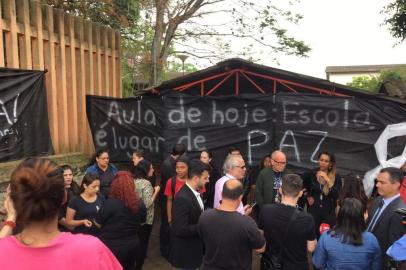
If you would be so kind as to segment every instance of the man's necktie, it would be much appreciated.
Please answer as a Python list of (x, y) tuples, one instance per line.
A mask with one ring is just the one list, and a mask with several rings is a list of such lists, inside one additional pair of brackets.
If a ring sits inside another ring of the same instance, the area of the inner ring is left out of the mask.
[(367, 231), (371, 232), (373, 230), (379, 216), (381, 211), (384, 204), (384, 200), (382, 199), (379, 204), (379, 205), (374, 214), (367, 228)]

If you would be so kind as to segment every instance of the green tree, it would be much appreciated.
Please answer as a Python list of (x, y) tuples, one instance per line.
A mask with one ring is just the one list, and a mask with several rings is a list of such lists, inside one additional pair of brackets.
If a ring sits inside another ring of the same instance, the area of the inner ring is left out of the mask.
[(355, 88), (362, 89), (374, 92), (377, 92), (379, 89), (381, 83), (378, 78), (377, 76), (371, 76), (359, 76), (353, 77), (351, 82), (349, 83), (347, 83), (347, 85)]
[(389, 30), (392, 36), (399, 40), (399, 43), (403, 42), (406, 38), (406, 0), (394, 0), (386, 6), (385, 6), (382, 12), (387, 15), (384, 22), (389, 28)]
[[(180, 52), (174, 51), (174, 53), (188, 54), (197, 58), (206, 58), (218, 60), (226, 58), (231, 52), (230, 42), (240, 39), (265, 48), (268, 55), (280, 52), (301, 56), (306, 56), (310, 49), (304, 42), (296, 39), (289, 34), (281, 22), (297, 24), (302, 16), (291, 11), (273, 4), (272, 0), (155, 0), (153, 4), (145, 11), (148, 18), (154, 18), (152, 24), (154, 31), (154, 35), (151, 50), (150, 74), (149, 85), (157, 85), (161, 79), (160, 77), (173, 47), (181, 45), (190, 49)], [(230, 18), (220, 24), (209, 17), (215, 13), (222, 18)], [(298, 0), (288, 2), (292, 5)], [(206, 48), (201, 47), (205, 44)]]
[[(79, 0), (75, 1), (65, 0), (41, 0), (57, 8), (63, 8), (65, 11), (108, 26), (120, 30), (122, 35), (123, 71), (123, 79), (124, 93), (131, 93), (132, 81), (136, 78), (141, 80), (146, 79), (150, 86), (157, 85), (163, 78), (169, 55), (184, 54), (199, 58), (209, 59), (212, 63), (227, 58), (233, 53), (232, 42), (242, 43), (243, 49), (240, 54), (251, 60), (254, 53), (254, 48), (260, 47), (264, 49), (263, 53), (276, 56), (280, 52), (300, 56), (306, 56), (310, 49), (304, 42), (296, 39), (287, 32), (286, 24), (297, 24), (303, 16), (287, 10), (298, 0), (282, 1), (283, 8), (274, 5), (272, 0), (138, 0)], [(213, 19), (213, 14), (217, 14), (217, 18), (226, 19), (220, 23)], [(178, 52), (176, 48), (188, 48)]]
[(149, 0), (79, 0), (75, 1), (67, 0), (40, 0), (45, 4), (62, 9), (66, 12), (103, 25), (120, 31), (121, 35), (121, 49), (122, 55), (121, 59), (122, 71), (122, 92), (124, 97), (133, 96), (133, 89), (134, 81), (148, 80), (147, 72), (149, 66), (146, 65), (144, 59), (148, 58), (148, 51), (150, 50), (152, 38), (153, 37), (151, 24), (140, 17), (141, 12), (149, 2)]
[(376, 76), (372, 75), (368, 76), (357, 76), (353, 77), (351, 82), (346, 84), (349, 86), (370, 91), (374, 92), (378, 92), (382, 84), (390, 81), (401, 80), (406, 82), (406, 69), (393, 69), (389, 70), (383, 70)]

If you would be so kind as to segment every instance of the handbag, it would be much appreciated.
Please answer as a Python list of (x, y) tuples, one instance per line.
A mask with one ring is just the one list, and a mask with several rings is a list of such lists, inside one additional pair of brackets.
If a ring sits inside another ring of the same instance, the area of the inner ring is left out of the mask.
[[(269, 253), (271, 254), (264, 254), (261, 259), (261, 270), (280, 270), (284, 267), (283, 266), (282, 256), (285, 249), (285, 245), (277, 254)], [(298, 215), (300, 212), (299, 210), (295, 208), (294, 212), (290, 218), (288, 225), (283, 238), (282, 239), (281, 243), (284, 243), (286, 239), (290, 226), (296, 219)]]

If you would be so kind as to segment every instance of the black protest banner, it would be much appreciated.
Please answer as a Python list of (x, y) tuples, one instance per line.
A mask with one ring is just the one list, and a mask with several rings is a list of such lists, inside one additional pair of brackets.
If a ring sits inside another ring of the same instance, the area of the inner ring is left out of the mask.
[(0, 162), (19, 159), (23, 157), (31, 156), (48, 155), (53, 153), (52, 143), (49, 131), (48, 121), (47, 104), (44, 81), (45, 77), (45, 73), (41, 71), (34, 71), (0, 68)]
[[(315, 95), (298, 96), (286, 94), (276, 97), (278, 111), (277, 118), (278, 127), (276, 130), (275, 139), (279, 148), (288, 154), (290, 165), (300, 171), (304, 169), (316, 166), (318, 153), (323, 149), (335, 154), (338, 167), (342, 173), (356, 173), (361, 175), (379, 164), (374, 146), (375, 143), (384, 130), (388, 126), (406, 121), (406, 108), (396, 103), (373, 99), (344, 98)], [(396, 147), (389, 148), (388, 156), (392, 157), (400, 154), (406, 142), (405, 137), (395, 142)], [(406, 133), (406, 122), (404, 126)]]
[(262, 156), (268, 153), (273, 147), (271, 138), (273, 130), (272, 111), (273, 106), (272, 97), (247, 97), (222, 97), (204, 98), (195, 96), (181, 95), (174, 93), (164, 96), (164, 105), (166, 113), (165, 126), (163, 136), (165, 139), (165, 149), (169, 150), (174, 144), (179, 143), (186, 145), (192, 156), (206, 148), (212, 150), (217, 162), (222, 162), (228, 147), (235, 146), (241, 149), (249, 164), (255, 164), (259, 162)]
[(139, 149), (143, 149), (147, 150), (149, 154), (148, 158), (155, 162), (162, 160), (162, 153), (164, 139), (162, 135), (164, 116), (164, 111), (162, 99), (158, 97), (139, 99), (130, 98), (126, 99), (118, 99), (90, 96), (86, 96), (87, 111), (87, 115), (96, 149), (107, 147), (110, 151), (110, 157), (112, 161), (123, 162), (129, 161), (134, 150)]
[[(406, 132), (406, 108), (398, 103), (376, 99), (360, 99), (353, 97), (346, 98), (315, 95), (296, 95), (282, 94), (274, 96), (253, 96), (199, 97), (173, 92), (162, 97), (146, 98), (142, 100), (128, 99), (111, 99), (92, 97), (88, 99), (88, 116), (91, 126), (96, 147), (107, 146), (112, 150), (113, 160), (118, 161), (128, 160), (130, 151), (139, 148), (143, 148), (153, 153), (156, 161), (168, 154), (175, 143), (182, 143), (186, 145), (190, 154), (195, 157), (199, 151), (205, 148), (212, 150), (219, 166), (224, 161), (228, 146), (236, 146), (240, 148), (249, 165), (256, 165), (263, 156), (278, 147), (287, 153), (290, 166), (299, 172), (316, 166), (317, 155), (320, 150), (327, 150), (336, 154), (337, 164), (340, 172), (363, 173), (382, 163), (375, 150), (374, 145), (388, 127), (396, 124), (398, 130), (404, 128)], [(406, 142), (404, 136), (388, 142), (388, 159), (400, 155)]]

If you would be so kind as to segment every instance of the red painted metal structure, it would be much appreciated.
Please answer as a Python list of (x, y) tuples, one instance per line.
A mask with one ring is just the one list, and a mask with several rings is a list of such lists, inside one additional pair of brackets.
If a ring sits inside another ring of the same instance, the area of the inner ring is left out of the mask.
[[(219, 74), (213, 75), (199, 80), (184, 84), (173, 89), (182, 92), (187, 90), (194, 86), (200, 84), (200, 95), (202, 96), (206, 95), (209, 96), (221, 86), (228, 80), (234, 78), (235, 80), (235, 95), (239, 95), (239, 86), (240, 76), (242, 76), (249, 81), (254, 88), (261, 94), (266, 94), (266, 91), (258, 85), (252, 77), (257, 77), (261, 78), (266, 79), (273, 83), (273, 94), (277, 94), (277, 84), (282, 85), (294, 93), (300, 92), (294, 88), (299, 87), (309, 90), (313, 91), (316, 93), (329, 95), (334, 96), (348, 96), (348, 95), (339, 93), (332, 91), (320, 88), (310, 86), (292, 81), (258, 73), (237, 68), (229, 71), (223, 72)], [(210, 89), (205, 90), (205, 83), (219, 78), (223, 79)]]
[(390, 100), (397, 102), (406, 103), (405, 101), (385, 95), (373, 93), (328, 81), (328, 80), (291, 72), (254, 63), (238, 58), (233, 58), (221, 62), (211, 67), (170, 80), (164, 82), (160, 85), (149, 89), (149, 94), (165, 94), (166, 91), (177, 91), (193, 95), (206, 96), (231, 96), (243, 94), (270, 95), (276, 95), (280, 93), (289, 93), (300, 94), (304, 93), (311, 94), (316, 94), (340, 97), (348, 97), (371, 98)]

